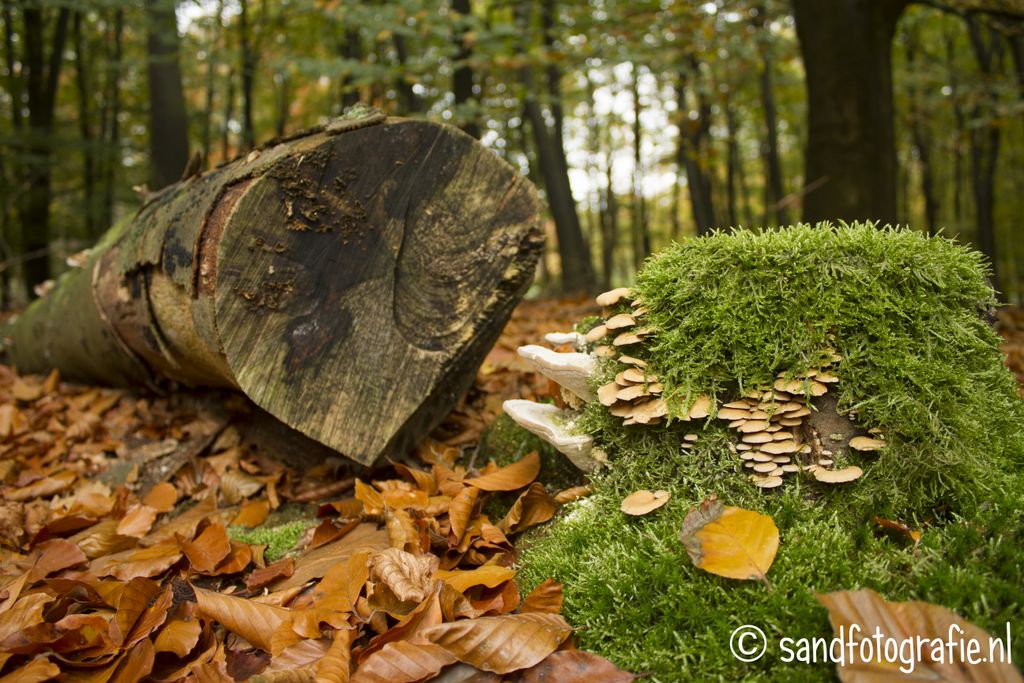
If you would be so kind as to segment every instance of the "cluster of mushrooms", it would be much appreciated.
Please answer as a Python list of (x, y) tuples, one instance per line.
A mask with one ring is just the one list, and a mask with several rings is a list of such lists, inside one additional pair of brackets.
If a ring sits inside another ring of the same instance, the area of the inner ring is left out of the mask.
[[(683, 422), (712, 417), (728, 421), (728, 427), (736, 431), (738, 440), (729, 447), (740, 458), (753, 484), (764, 489), (781, 486), (786, 475), (803, 471), (822, 483), (837, 484), (855, 480), (863, 474), (857, 466), (836, 467), (835, 450), (844, 446), (856, 451), (876, 451), (887, 445), (877, 428), (852, 436), (845, 433), (821, 434), (814, 423), (817, 398), (825, 396), (839, 380), (831, 368), (843, 358), (833, 349), (826, 349), (818, 366), (795, 378), (780, 372), (773, 386), (747, 390), (741, 396), (718, 407), (712, 396), (700, 395), (687, 406), (685, 414), (671, 414), (658, 377), (648, 372), (646, 360), (641, 359), (643, 342), (654, 331), (643, 322), (648, 308), (626, 288), (618, 288), (602, 294), (595, 301), (605, 309), (605, 320), (584, 334), (576, 332), (549, 334), (544, 339), (555, 346), (573, 345), (577, 352), (559, 352), (537, 345), (520, 346), (518, 352), (534, 369), (559, 384), (568, 409), (522, 400), (509, 400), (504, 403), (505, 412), (520, 425), (552, 444), (579, 468), (591, 472), (608, 459), (594, 444), (591, 436), (575, 432), (575, 417), (583, 402), (599, 401), (612, 415), (622, 419), (624, 425), (655, 425), (670, 417)], [(615, 363), (615, 377), (594, 391), (590, 382), (602, 363)], [(697, 433), (684, 434), (679, 447), (689, 450), (699, 438)], [(846, 416), (853, 422), (856, 413)]]

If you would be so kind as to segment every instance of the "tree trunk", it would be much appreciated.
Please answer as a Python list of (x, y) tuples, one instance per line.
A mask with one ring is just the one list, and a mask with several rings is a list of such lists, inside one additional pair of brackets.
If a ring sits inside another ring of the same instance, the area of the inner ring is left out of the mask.
[(420, 121), (385, 120), (379, 113), (363, 109), (351, 116), (155, 193), (136, 215), (114, 227), (93, 251), (85, 268), (73, 270), (50, 295), (30, 307), (4, 332), (13, 337), (9, 355), (21, 371), (43, 372), (55, 365), (67, 379), (124, 384), (155, 383), (162, 377), (187, 384), (237, 388), (282, 422), (366, 465), (385, 455), (398, 456), (437, 424), (466, 389), (531, 279), (543, 239), (538, 226), (539, 203), (530, 184), (497, 156), (454, 128)]
[(470, 0), (452, 0), (452, 10), (459, 15), (455, 21), (460, 27), (453, 37), (456, 46), (455, 67), (452, 77), (452, 91), (456, 108), (471, 111), (468, 116), (463, 112), (459, 112), (460, 128), (475, 138), (480, 138), (481, 132), (477, 117), (477, 102), (474, 91), (474, 73), (468, 62), (473, 52), (468, 42), (469, 22), (471, 15)]
[(117, 170), (120, 164), (120, 132), (122, 56), (123, 48), (124, 9), (120, 7), (114, 10), (111, 61), (106, 88), (107, 93), (104, 100), (104, 120), (102, 137), (106, 142), (103, 152), (103, 182), (104, 192), (99, 221), (100, 226), (108, 226), (113, 222), (114, 210), (114, 192)]
[(416, 94), (412, 84), (404, 77), (408, 71), (408, 50), (405, 36), (395, 31), (392, 40), (399, 68), (399, 72), (395, 80), (396, 89), (399, 94), (402, 110), (402, 115), (416, 114), (422, 112), (423, 108), (421, 100)]
[[(567, 292), (585, 292), (593, 289), (594, 278), (589, 251), (581, 230), (569, 180), (564, 147), (559, 146), (557, 132), (550, 131), (540, 106), (535, 97), (536, 88), (531, 68), (527, 65), (521, 69), (521, 76), (524, 86), (524, 97), (523, 102), (524, 116), (530, 123), (537, 153), (537, 162), (544, 181), (549, 207), (556, 227), (559, 255), (561, 264), (563, 289)], [(515, 7), (523, 33), (528, 29), (530, 0), (520, 0)], [(520, 52), (525, 56), (525, 45)]]
[[(352, 63), (362, 60), (362, 43), (359, 28), (347, 28), (344, 32), (344, 39), (338, 47), (338, 53), (346, 60)], [(354, 85), (350, 65), (340, 81), (341, 99), (341, 104), (343, 111), (359, 103), (359, 93)]]
[(255, 145), (255, 126), (253, 116), (253, 96), (257, 57), (257, 50), (253, 43), (253, 31), (250, 25), (248, 0), (240, 0), (239, 7), (239, 32), (242, 111), (242, 145), (245, 150), (252, 149)]
[(36, 286), (49, 278), (50, 216), (50, 203), (52, 196), (52, 157), (56, 99), (70, 14), (67, 8), (60, 9), (54, 24), (48, 58), (45, 49), (45, 18), (42, 8), (27, 5), (23, 10), (25, 30), (24, 39), (25, 60), (22, 67), (27, 85), (28, 123), (25, 170), (26, 187), (20, 198), (19, 212), (22, 226), (22, 253), (29, 256), (24, 265), (24, 273), (28, 292), (33, 292)]
[(762, 155), (765, 162), (766, 184), (766, 224), (790, 225), (789, 213), (782, 202), (785, 196), (784, 185), (778, 143), (778, 124), (773, 85), (773, 62), (770, 43), (766, 34), (767, 13), (765, 5), (760, 5), (757, 10), (756, 24), (758, 31), (758, 43), (761, 60), (760, 91), (766, 130)]
[(90, 101), (93, 91), (90, 85), (90, 76), (87, 53), (82, 28), (84, 17), (82, 11), (75, 11), (73, 23), (73, 39), (75, 54), (76, 85), (78, 104), (78, 120), (83, 160), (82, 171), (84, 216), (86, 233), (91, 239), (99, 235), (95, 185), (96, 175), (96, 164), (95, 155), (97, 143), (93, 125), (92, 107)]
[(203, 167), (208, 167), (213, 144), (213, 124), (214, 104), (216, 88), (216, 73), (219, 60), (217, 56), (220, 50), (220, 45), (223, 29), (224, 0), (218, 0), (214, 15), (215, 25), (207, 51), (208, 55), (206, 62), (206, 78), (204, 100), (204, 109), (201, 148)]
[(724, 104), (727, 133), (726, 199), (728, 222), (731, 227), (737, 227), (739, 222), (737, 190), (740, 160), (739, 149), (737, 138), (737, 122), (734, 109), (728, 99)]
[(188, 138), (188, 126), (179, 61), (179, 44), (175, 14), (176, 0), (147, 0), (146, 6), (149, 23), (148, 44), (148, 60), (151, 169), (151, 189), (160, 189), (176, 181), (181, 175), (189, 159)]
[(984, 124), (972, 129), (970, 136), (971, 158), (971, 174), (976, 210), (978, 248), (989, 260), (992, 271), (991, 279), (993, 288), (1004, 298), (1001, 286), (995, 231), (995, 176), (999, 154), (1001, 133), (998, 121), (994, 120), (998, 102), (998, 95), (991, 86), (995, 71), (1000, 65), (1003, 49), (1003, 38), (995, 31), (991, 29), (984, 31), (978, 20), (972, 17), (966, 17), (968, 33), (984, 84), (984, 96), (974, 107), (972, 118), (976, 121), (984, 120)]
[(650, 239), (648, 231), (645, 202), (643, 194), (642, 141), (641, 110), (639, 91), (638, 66), (635, 62), (632, 66), (631, 92), (633, 103), (633, 119), (632, 126), (633, 148), (632, 203), (631, 219), (632, 238), (634, 268), (638, 271), (651, 251)]
[(803, 197), (803, 219), (809, 222), (830, 219), (896, 221), (896, 161), (891, 64), (891, 45), (897, 22), (907, 4), (907, 0), (793, 0), (794, 16), (805, 68), (808, 109), (808, 134), (805, 158), (805, 185), (821, 184)]
[[(922, 107), (920, 89), (914, 85), (908, 86), (909, 111), (911, 135), (920, 169), (920, 181), (924, 204), (924, 219), (925, 227), (929, 235), (934, 235), (937, 229), (939, 203), (935, 188), (934, 171), (932, 164), (932, 145), (927, 122)], [(919, 39), (916, 29), (907, 31), (904, 43), (908, 70), (913, 74), (917, 61), (917, 51), (919, 47)]]
[[(685, 70), (680, 72), (677, 87), (677, 97), (679, 104), (679, 143), (677, 147), (677, 166), (685, 168), (688, 188), (697, 235), (707, 235), (716, 225), (710, 177), (706, 171), (708, 138), (710, 127), (710, 106), (700, 94), (696, 95), (698, 117), (692, 121), (688, 115), (687, 94), (688, 80)], [(697, 73), (696, 63), (690, 65), (693, 73)]]

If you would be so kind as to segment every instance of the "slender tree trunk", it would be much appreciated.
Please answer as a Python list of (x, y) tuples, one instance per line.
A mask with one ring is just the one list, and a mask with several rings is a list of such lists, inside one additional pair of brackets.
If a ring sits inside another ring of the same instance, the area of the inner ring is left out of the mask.
[(642, 106), (640, 101), (638, 64), (633, 63), (632, 68), (631, 91), (633, 106), (632, 136), (633, 140), (632, 208), (631, 219), (633, 256), (635, 269), (639, 270), (643, 262), (650, 253), (650, 238), (648, 229), (645, 202), (643, 192), (642, 137), (641, 110)]
[(52, 195), (52, 160), (56, 97), (71, 11), (67, 8), (58, 9), (49, 45), (49, 55), (46, 54), (44, 9), (33, 5), (23, 7), (24, 31), (24, 61), (22, 68), (27, 85), (28, 131), (26, 174), (26, 190), (21, 196), (19, 211), (22, 227), (22, 248), (25, 253), (35, 255), (24, 263), (24, 273), (28, 291), (33, 292), (36, 286), (49, 278), (50, 206)]
[(227, 81), (226, 94), (224, 104), (224, 123), (221, 133), (222, 158), (229, 161), (232, 157), (232, 151), (230, 143), (230, 124), (234, 116), (235, 92), (235, 74), (234, 69), (229, 69), (227, 76)]
[(951, 98), (956, 126), (955, 130), (953, 152), (952, 213), (955, 223), (959, 227), (963, 219), (963, 165), (964, 149), (967, 144), (966, 120), (959, 89), (959, 74), (956, 65), (956, 56), (955, 35), (951, 32), (945, 35), (946, 63), (949, 84), (951, 89)]
[(760, 92), (766, 131), (763, 139), (764, 143), (761, 153), (765, 163), (766, 190), (766, 224), (786, 225), (790, 224), (789, 214), (782, 202), (785, 195), (778, 141), (778, 124), (773, 82), (773, 61), (770, 38), (767, 34), (767, 11), (765, 5), (758, 5), (755, 23), (757, 28), (759, 53), (761, 58), (760, 85)]
[(1003, 39), (995, 30), (983, 28), (978, 19), (968, 16), (966, 20), (970, 42), (982, 76), (986, 100), (975, 105), (972, 117), (975, 121), (985, 119), (987, 123), (971, 131), (971, 177), (976, 209), (978, 247), (990, 262), (992, 270), (992, 287), (1004, 297), (1001, 286), (995, 227), (995, 176), (999, 154), (1001, 133), (998, 123), (990, 120), (998, 105), (998, 96), (992, 87), (992, 80), (1001, 65), (1003, 53)]
[(811, 222), (827, 219), (867, 219), (893, 223), (896, 219), (896, 161), (891, 62), (892, 40), (897, 23), (907, 4), (907, 0), (792, 0), (806, 76), (808, 115), (805, 182), (808, 186), (821, 184), (803, 197), (803, 220)]
[[(363, 55), (362, 42), (359, 30), (356, 26), (355, 28), (347, 28), (344, 32), (344, 38), (339, 46), (338, 52), (344, 59), (352, 63), (356, 63), (360, 61)], [(351, 74), (351, 68), (349, 66), (340, 82), (341, 98), (341, 105), (344, 110), (358, 103), (360, 98), (358, 91), (353, 83), (354, 79)]]
[[(914, 149), (919, 163), (921, 189), (924, 202), (924, 216), (925, 228), (930, 236), (937, 230), (939, 203), (935, 188), (934, 173), (932, 162), (932, 143), (930, 137), (930, 130), (923, 112), (921, 99), (922, 95), (919, 88), (912, 84), (908, 88), (910, 126)], [(906, 32), (904, 44), (908, 70), (914, 74), (917, 63), (917, 51), (919, 47), (919, 37), (915, 28)]]
[(738, 205), (738, 177), (741, 173), (740, 168), (740, 160), (738, 140), (738, 125), (733, 107), (727, 99), (724, 106), (727, 131), (727, 159), (726, 180), (727, 210), (728, 222), (731, 227), (735, 227), (739, 224)]
[(78, 104), (78, 120), (83, 156), (83, 184), (85, 229), (88, 236), (94, 239), (100, 232), (95, 194), (96, 169), (95, 154), (97, 146), (92, 121), (92, 109), (90, 101), (93, 91), (90, 85), (90, 76), (88, 60), (82, 28), (83, 18), (82, 11), (75, 11), (73, 22), (73, 40), (75, 52), (75, 63)]
[(254, 30), (249, 19), (249, 0), (239, 0), (239, 30), (242, 118), (242, 145), (245, 150), (255, 148), (255, 128), (253, 114), (253, 93), (258, 55), (253, 35)]
[[(697, 235), (706, 235), (717, 225), (712, 198), (711, 180), (706, 170), (708, 137), (710, 126), (710, 106), (698, 91), (695, 95), (698, 115), (696, 119), (691, 119), (688, 115), (689, 107), (687, 101), (688, 78), (686, 68), (679, 72), (677, 87), (677, 97), (679, 104), (679, 125), (680, 135), (676, 158), (677, 166), (685, 168), (688, 188)], [(693, 73), (697, 73), (696, 63), (692, 62), (689, 66)]]
[(408, 63), (409, 56), (405, 36), (395, 31), (392, 38), (399, 67), (399, 72), (395, 84), (404, 115), (422, 113), (423, 107), (421, 100), (416, 94), (411, 83), (404, 77), (409, 70)]
[(121, 83), (123, 48), (124, 8), (119, 7), (114, 11), (113, 22), (111, 60), (106, 87), (104, 132), (103, 137), (106, 142), (103, 153), (103, 180), (104, 194), (99, 224), (108, 226), (113, 223), (115, 195), (115, 184), (121, 156), (120, 143)]
[[(554, 59), (548, 58), (546, 62), (545, 71), (548, 94), (548, 107), (554, 122), (554, 128), (555, 142), (561, 149), (565, 149), (564, 134), (564, 117), (560, 84), (561, 80), (561, 72)], [(543, 42), (547, 54), (551, 54), (555, 50), (554, 39), (554, 32), (556, 24), (556, 0), (541, 0), (541, 18)]]
[(201, 150), (204, 168), (208, 166), (209, 158), (213, 144), (213, 121), (216, 86), (216, 66), (220, 63), (216, 56), (220, 52), (223, 27), (224, 0), (218, 0), (215, 13), (215, 26), (208, 49), (208, 59), (206, 65), (206, 79), (204, 101), (204, 111)]
[(159, 189), (174, 182), (179, 178), (189, 159), (188, 138), (188, 126), (179, 59), (179, 44), (175, 12), (176, 0), (147, 0), (146, 5), (149, 24), (148, 43), (148, 58), (151, 171), (151, 189)]
[(458, 28), (453, 37), (456, 46), (455, 65), (452, 78), (452, 90), (456, 109), (460, 110), (459, 120), (461, 121), (460, 128), (475, 138), (479, 138), (481, 133), (477, 117), (477, 102), (474, 91), (474, 74), (469, 62), (472, 52), (469, 42), (471, 11), (470, 0), (452, 0), (452, 9), (458, 16), (454, 22)]
[[(537, 91), (532, 69), (527, 65), (520, 70), (525, 92), (523, 102), (524, 117), (529, 121), (534, 139), (539, 169), (543, 177), (549, 205), (556, 228), (562, 272), (562, 285), (566, 292), (581, 292), (593, 290), (594, 278), (589, 251), (581, 230), (569, 180), (564, 147), (559, 146), (557, 131), (549, 130), (542, 110), (535, 96)], [(517, 19), (525, 37), (528, 32), (531, 0), (519, 0), (516, 6)], [(525, 44), (520, 47), (521, 55), (526, 53)]]
[(602, 268), (603, 284), (606, 289), (610, 289), (614, 276), (616, 246), (618, 234), (618, 204), (613, 184), (613, 172), (611, 146), (606, 153), (605, 178), (606, 187), (604, 199), (604, 208), (605, 222), (602, 226)]

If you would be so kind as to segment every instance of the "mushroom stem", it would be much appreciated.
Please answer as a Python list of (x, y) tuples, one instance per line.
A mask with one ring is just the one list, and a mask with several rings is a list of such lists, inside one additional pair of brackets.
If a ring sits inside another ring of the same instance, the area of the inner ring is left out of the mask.
[(538, 371), (585, 401), (593, 401), (596, 397), (588, 382), (596, 367), (596, 361), (591, 355), (580, 353), (559, 353), (538, 345), (527, 345), (518, 348), (519, 355)]
[(593, 447), (593, 438), (585, 434), (576, 434), (571, 431), (571, 419), (568, 413), (551, 404), (541, 404), (526, 400), (505, 400), (503, 406), (505, 413), (521, 426), (550, 444), (567, 457), (577, 468), (588, 472), (596, 469), (600, 463), (591, 454)]

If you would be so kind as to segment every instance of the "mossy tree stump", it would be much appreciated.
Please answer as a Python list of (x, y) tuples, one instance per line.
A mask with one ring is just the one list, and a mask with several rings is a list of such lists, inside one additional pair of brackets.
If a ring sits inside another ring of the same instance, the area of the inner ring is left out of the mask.
[(23, 372), (58, 368), (64, 377), (91, 382), (154, 385), (167, 378), (189, 385), (237, 388), (282, 422), (364, 464), (407, 447), (440, 420), (470, 384), (476, 369), (530, 282), (543, 240), (537, 224), (540, 206), (533, 188), (512, 168), (468, 136), (451, 127), (419, 121), (387, 119), (375, 111), (364, 110), (319, 129), (276, 142), (209, 173), (187, 179), (150, 198), (136, 214), (111, 230), (92, 251), (86, 265), (65, 275), (51, 294), (35, 303), (8, 328), (10, 360)]

